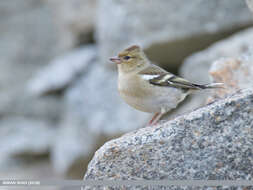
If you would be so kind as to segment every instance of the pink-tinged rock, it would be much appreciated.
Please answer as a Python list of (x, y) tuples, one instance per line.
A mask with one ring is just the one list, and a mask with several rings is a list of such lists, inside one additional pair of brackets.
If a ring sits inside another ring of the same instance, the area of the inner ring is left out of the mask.
[(224, 88), (222, 88), (212, 91), (212, 95), (208, 98), (208, 102), (218, 98), (223, 98), (230, 94), (234, 93), (240, 89), (249, 88), (249, 87), (253, 87), (252, 80), (253, 82), (253, 56), (251, 55), (246, 55), (238, 58), (222, 58), (214, 62), (211, 67), (209, 73), (213, 81), (217, 82), (221, 82), (224, 83)]

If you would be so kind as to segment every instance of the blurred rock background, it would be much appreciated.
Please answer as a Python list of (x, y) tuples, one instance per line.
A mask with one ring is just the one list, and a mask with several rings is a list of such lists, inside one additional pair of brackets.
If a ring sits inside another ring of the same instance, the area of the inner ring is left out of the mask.
[[(108, 61), (109, 57), (115, 55), (121, 50), (132, 44), (138, 44), (142, 46), (150, 59), (171, 72), (178, 73), (190, 80), (205, 83), (209, 81), (208, 72), (212, 62), (222, 57), (236, 56), (248, 51), (253, 39), (253, 17), (248, 8), (247, 3), (252, 7), (252, 1), (224, 0), (196, 0), (192, 2), (185, 0), (159, 0), (155, 1), (113, 0), (13, 0), (9, 1), (0, 1), (0, 73), (0, 177), (3, 178), (82, 179), (88, 163), (97, 149), (108, 140), (119, 136), (125, 133), (145, 126), (150, 115), (136, 111), (120, 100), (117, 91), (117, 73), (114, 65)], [(207, 95), (200, 96), (194, 95), (178, 108), (167, 116), (169, 118), (204, 105)]]

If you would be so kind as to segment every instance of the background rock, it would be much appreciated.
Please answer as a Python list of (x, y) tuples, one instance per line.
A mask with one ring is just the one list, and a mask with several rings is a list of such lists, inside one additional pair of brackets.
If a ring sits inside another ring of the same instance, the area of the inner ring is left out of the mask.
[[(234, 58), (236, 59), (242, 55), (248, 53), (251, 49), (253, 38), (253, 28), (249, 28), (233, 35), (225, 39), (215, 43), (209, 47), (186, 58), (184, 62), (179, 71), (180, 75), (189, 80), (196, 83), (205, 84), (211, 82), (211, 78), (208, 72), (212, 64), (217, 60), (221, 58)], [(204, 91), (199, 91), (189, 96), (187, 100), (182, 104), (180, 104), (178, 108), (172, 112), (168, 114), (165, 118), (170, 119), (174, 117), (183, 113), (186, 113), (190, 111), (200, 107), (206, 104), (208, 98), (215, 90), (206, 90)]]
[(49, 98), (41, 100), (31, 100), (27, 98), (27, 94), (24, 89), (27, 81), (32, 77), (33, 73), (37, 71), (47, 64), (50, 59), (69, 48), (69, 47), (63, 45), (64, 43), (64, 36), (60, 35), (52, 20), (52, 15), (47, 5), (44, 1), (22, 0), (15, 0), (11, 1), (0, 1), (0, 23), (1, 27), (0, 48), (0, 65), (1, 69), (0, 74), (0, 80), (1, 98), (0, 103), (1, 115), (11, 114), (18, 115), (32, 115), (35, 117), (44, 117), (46, 112), (51, 114), (53, 110), (57, 110), (53, 106), (58, 107), (56, 106), (58, 101), (56, 98), (52, 106), (48, 105), (53, 100)]
[(0, 93), (0, 116), (2, 117), (17, 116), (25, 117), (27, 120), (32, 119), (37, 119), (42, 120), (54, 123), (59, 121), (62, 110), (62, 103), (58, 96), (49, 96), (41, 98), (36, 98), (31, 96), (27, 92), (16, 90), (12, 90), (14, 91), (9, 91)]
[(92, 33), (94, 29), (96, 12), (96, 1), (98, 0), (70, 0), (72, 1), (66, 0), (47, 0), (55, 16), (54, 18), (61, 32), (67, 36), (74, 41), (74, 44), (86, 43), (92, 41)]
[[(186, 0), (170, 0), (166, 1), (162, 0), (154, 1), (139, 1), (129, 0), (125, 1), (111, 0), (100, 0), (98, 4), (98, 20), (96, 29), (99, 46), (99, 52), (101, 57), (101, 61), (106, 63), (107, 58), (117, 54), (121, 50), (132, 44), (139, 44), (145, 49), (151, 59), (163, 66), (171, 69), (177, 67), (184, 58), (192, 53), (205, 47), (211, 43), (228, 35), (235, 31), (252, 23), (252, 16), (244, 1), (232, 0), (215, 0), (209, 1), (195, 0), (193, 3)], [(237, 12), (236, 18), (232, 13)]]
[[(52, 19), (52, 13), (45, 1), (23, 0), (13, 0), (11, 1), (0, 1), (0, 8), (0, 68), (0, 129), (1, 133), (0, 144), (1, 148), (0, 153), (0, 175), (4, 178), (34, 178), (44, 176), (57, 176), (50, 172), (43, 172), (45, 165), (41, 166), (39, 157), (42, 156), (48, 165), (48, 156), (56, 131), (53, 127), (58, 120), (61, 113), (61, 106), (59, 97), (55, 96), (51, 96), (40, 98), (30, 97), (26, 90), (26, 84), (34, 74), (47, 64), (54, 57), (66, 51), (73, 43), (66, 43), (67, 38), (59, 31)], [(30, 162), (31, 158), (37, 161)], [(25, 163), (32, 164), (29, 167)], [(49, 166), (46, 168), (51, 171)], [(37, 168), (36, 164), (40, 165)]]
[(206, 83), (211, 82), (208, 73), (212, 63), (218, 59), (223, 57), (224, 58), (238, 57), (243, 54), (248, 52), (252, 44), (253, 38), (253, 28), (249, 28), (233, 35), (225, 39), (215, 43), (209, 47), (186, 58), (180, 70), (180, 74), (184, 77), (194, 82)]
[(41, 121), (31, 120), (29, 121), (21, 117), (17, 117), (13, 118), (3, 119), (0, 122), (0, 136), (1, 134), (0, 143), (0, 160), (4, 159), (9, 156), (22, 155), (22, 154), (39, 155), (48, 154), (49, 150), (53, 143), (53, 139), (56, 130), (49, 124)]
[(246, 0), (246, 1), (248, 5), (251, 10), (252, 12), (253, 10), (253, 1), (251, 0)]
[(79, 75), (85, 72), (88, 67), (90, 62), (96, 58), (95, 47), (91, 45), (89, 46), (84, 46), (73, 50), (67, 54), (62, 56), (63, 57), (58, 57), (54, 60), (46, 67), (40, 70), (40, 71), (33, 79), (29, 81), (28, 86), (28, 90), (32, 96), (38, 96), (43, 95), (48, 93), (62, 90), (72, 83)]
[[(0, 16), (1, 33), (0, 56), (1, 60), (0, 65), (1, 66), (0, 83), (0, 88), (6, 88), (10, 86), (13, 88), (21, 85), (31, 76), (33, 72), (37, 70), (42, 66), (48, 63), (51, 58), (68, 48), (60, 45), (64, 37), (57, 33), (58, 32), (51, 19), (51, 13), (46, 5), (43, 1), (23, 0), (14, 0), (10, 2), (1, 1), (0, 6), (1, 11)], [(11, 72), (14, 75), (10, 75)]]
[(253, 55), (247, 56), (246, 55), (236, 59), (237, 58), (231, 59), (233, 58), (220, 59), (213, 63), (209, 72), (214, 82), (221, 82), (223, 83), (225, 88), (223, 88), (212, 91), (212, 97), (209, 98), (209, 102), (214, 100), (215, 99), (219, 98), (223, 98), (229, 94), (231, 94), (239, 90), (240, 89), (246, 88), (253, 87), (252, 81), (253, 81)]
[[(199, 179), (232, 180), (243, 179), (252, 180), (253, 176), (252, 143), (253, 127), (253, 116), (252, 111), (253, 93), (253, 89), (245, 89), (229, 97), (197, 110), (187, 115), (180, 116), (174, 120), (155, 127), (148, 127), (127, 134), (118, 139), (113, 140), (107, 143), (97, 151), (93, 159), (90, 163), (84, 179), (126, 179), (136, 180), (141, 179), (152, 180), (181, 179)], [(159, 189), (176, 189), (179, 187), (160, 187)], [(123, 189), (137, 189), (133, 187), (126, 187)], [(184, 187), (184, 189), (192, 189), (189, 187)], [(145, 189), (153, 189), (146, 186)]]
[(87, 129), (87, 127), (82, 125), (78, 125), (74, 120), (70, 120), (74, 122), (72, 123), (67, 119), (65, 119), (58, 131), (57, 136), (54, 140), (55, 140), (53, 146), (51, 150), (51, 159), (54, 170), (59, 174), (63, 175), (64, 174), (72, 178), (79, 179), (85, 170), (89, 160), (91, 159), (91, 155), (96, 149), (100, 142), (97, 142), (99, 138), (98, 134), (94, 134)]

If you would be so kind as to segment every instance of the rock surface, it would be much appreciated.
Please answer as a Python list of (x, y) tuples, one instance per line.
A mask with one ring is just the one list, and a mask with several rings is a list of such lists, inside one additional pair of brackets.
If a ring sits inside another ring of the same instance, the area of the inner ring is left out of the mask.
[(222, 58), (213, 63), (210, 69), (209, 73), (212, 78), (212, 80), (216, 82), (220, 82), (224, 84), (224, 88), (218, 89), (212, 91), (212, 97), (209, 98), (209, 102), (214, 100), (215, 99), (219, 98), (223, 98), (230, 94), (234, 93), (240, 89), (246, 88), (253, 87), (253, 55), (248, 54), (250, 55), (245, 55), (238, 58)]
[[(98, 39), (101, 61), (106, 63), (107, 58), (117, 54), (121, 50), (130, 45), (137, 44), (141, 45), (146, 51), (152, 60), (162, 65), (168, 66), (174, 66), (182, 61), (185, 56), (189, 55), (194, 51), (202, 49), (212, 42), (222, 38), (232, 31), (252, 23), (252, 16), (245, 2), (236, 0), (217, 0), (207, 1), (197, 0), (190, 2), (187, 0), (173, 0), (141, 1), (129, 0), (125, 1), (111, 0), (100, 0), (98, 4), (97, 40)], [(237, 12), (236, 17), (231, 13)]]
[[(117, 139), (108, 142), (96, 152), (94, 157), (90, 163), (84, 179), (130, 179), (134, 180), (143, 179), (151, 180), (180, 179), (200, 179), (231, 180), (242, 179), (253, 180), (253, 143), (252, 139), (253, 133), (253, 89), (245, 89), (225, 99), (221, 100), (183, 116), (178, 117), (174, 120), (168, 122), (157, 126), (144, 128), (127, 134)], [(176, 189), (179, 187), (160, 187), (159, 189)], [(137, 189), (129, 186), (121, 189)], [(181, 189), (192, 189), (185, 187)], [(145, 187), (145, 189), (153, 189), (151, 188)]]
[[(24, 91), (26, 82), (32, 77), (33, 73), (37, 71), (42, 67), (48, 64), (49, 60), (58, 54), (65, 51), (68, 47), (67, 46), (63, 46), (64, 36), (58, 33), (57, 28), (52, 21), (52, 15), (47, 5), (44, 1), (22, 0), (15, 0), (11, 1), (0, 1), (0, 29), (1, 33), (0, 40), (1, 41), (0, 46), (0, 86), (1, 90), (0, 97), (0, 111), (1, 116), (10, 114), (17, 115), (43, 118), (48, 113), (52, 113), (52, 110), (57, 110), (57, 106), (58, 100), (55, 99), (54, 103), (52, 103), (51, 98), (40, 100), (30, 100), (27, 93)], [(58, 115), (54, 111), (53, 115)]]
[(94, 29), (96, 12), (96, 1), (98, 0), (70, 0), (72, 1), (66, 0), (46, 0), (49, 4), (55, 15), (54, 20), (58, 25), (60, 31), (73, 40), (75, 44), (85, 43), (90, 41), (91, 35)]
[(0, 160), (4, 159), (10, 156), (15, 156), (24, 154), (35, 155), (39, 155), (48, 154), (49, 150), (53, 143), (53, 138), (55, 135), (56, 130), (48, 123), (43, 122), (38, 120), (28, 120), (24, 118), (20, 117), (14, 117), (6, 119), (2, 119), (0, 122)]
[[(75, 175), (71, 177), (76, 177), (80, 178), (82, 176), (74, 176), (85, 170), (92, 153), (96, 150), (97, 146), (100, 142), (99, 141), (99, 135), (93, 133), (85, 126), (78, 124), (79, 118), (73, 119), (67, 119), (68, 116), (66, 114), (64, 121), (62, 122), (57, 134), (59, 134), (54, 139), (54, 143), (51, 150), (51, 159), (54, 170), (60, 174), (64, 174)], [(75, 169), (74, 173), (71, 171)], [(78, 168), (75, 166), (78, 165)]]
[(252, 12), (253, 12), (253, 0), (246, 0), (247, 3)]
[(87, 68), (88, 68), (89, 64), (92, 60), (96, 58), (96, 51), (95, 46), (89, 45), (91, 46), (85, 46), (77, 48), (66, 54), (60, 57), (58, 57), (43, 69), (42, 69), (29, 81), (28, 86), (28, 90), (32, 96), (38, 96), (57, 91), (61, 90), (65, 88), (75, 80), (80, 74), (84, 73)]
[(58, 96), (51, 96), (39, 98), (30, 96), (30, 94), (21, 90), (13, 90), (1, 93), (0, 94), (0, 116), (2, 117), (19, 116), (27, 118), (27, 120), (34, 119), (43, 120), (47, 122), (51, 122), (53, 123), (58, 121), (62, 112), (62, 103)]
[[(1, 66), (0, 83), (1, 88), (10, 86), (13, 88), (19, 86), (33, 74), (33, 72), (40, 68), (42, 65), (46, 65), (51, 58), (68, 48), (61, 46), (61, 42), (63, 41), (64, 37), (57, 33), (57, 30), (52, 21), (52, 15), (47, 5), (43, 1), (23, 0), (15, 0), (11, 1), (0, 1), (0, 20), (1, 30), (0, 42), (1, 40), (0, 49), (0, 56), (1, 60), (0, 65)], [(16, 74), (14, 77), (8, 73)]]
[[(58, 120), (61, 113), (61, 105), (59, 97), (51, 96), (40, 98), (35, 98), (30, 96), (25, 89), (26, 84), (35, 73), (43, 67), (55, 56), (62, 53), (70, 47), (65, 42), (65, 36), (60, 33), (52, 20), (53, 15), (45, 1), (23, 0), (13, 0), (9, 1), (0, 1), (0, 69), (0, 150), (0, 171), (1, 178), (28, 178), (39, 178), (43, 176), (43, 168), (39, 166), (40, 170), (37, 168), (32, 169), (41, 156), (48, 155), (56, 131), (53, 127)], [(26, 162), (34, 166), (28, 167), (21, 167)], [(50, 172), (44, 172), (44, 176), (49, 176)], [(30, 159), (35, 157), (35, 161), (30, 163)], [(36, 175), (41, 172), (40, 176)]]

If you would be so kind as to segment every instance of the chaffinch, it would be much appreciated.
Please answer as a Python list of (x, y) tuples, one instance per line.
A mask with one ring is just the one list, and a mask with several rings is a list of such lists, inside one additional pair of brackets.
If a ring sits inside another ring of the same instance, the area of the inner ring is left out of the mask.
[(163, 69), (151, 63), (145, 55), (141, 48), (136, 45), (130, 47), (119, 53), (118, 57), (110, 58), (111, 61), (117, 63), (118, 71), (118, 88), (120, 95), (124, 100), (128, 104), (136, 109), (144, 112), (155, 113), (149, 124), (152, 125), (156, 124), (164, 113), (165, 113), (176, 107), (187, 95), (193, 91), (198, 90), (213, 88), (221, 88), (223, 84), (221, 83), (215, 83), (203, 85), (192, 83), (187, 80), (170, 73)]

